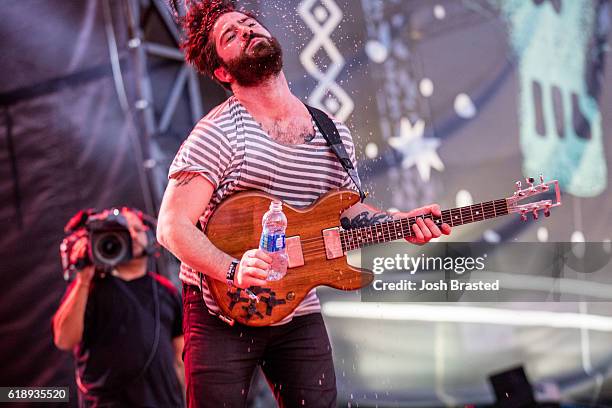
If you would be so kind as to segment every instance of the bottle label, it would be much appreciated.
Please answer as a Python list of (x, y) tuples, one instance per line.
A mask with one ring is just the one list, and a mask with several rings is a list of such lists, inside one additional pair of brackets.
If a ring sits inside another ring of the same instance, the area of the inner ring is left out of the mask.
[(260, 248), (268, 252), (276, 252), (281, 250), (285, 248), (285, 234), (281, 233), (273, 234), (269, 234), (263, 233), (261, 237)]

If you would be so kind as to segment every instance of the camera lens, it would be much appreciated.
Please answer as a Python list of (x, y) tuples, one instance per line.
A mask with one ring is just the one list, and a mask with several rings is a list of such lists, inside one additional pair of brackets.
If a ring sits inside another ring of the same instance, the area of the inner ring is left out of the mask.
[(122, 246), (120, 241), (116, 236), (110, 235), (104, 240), (100, 244), (100, 251), (103, 257), (109, 258), (113, 258), (117, 256), (121, 252)]
[(96, 237), (93, 241), (93, 250), (95, 259), (104, 264), (114, 266), (128, 259), (129, 244), (124, 234), (115, 232), (105, 232)]

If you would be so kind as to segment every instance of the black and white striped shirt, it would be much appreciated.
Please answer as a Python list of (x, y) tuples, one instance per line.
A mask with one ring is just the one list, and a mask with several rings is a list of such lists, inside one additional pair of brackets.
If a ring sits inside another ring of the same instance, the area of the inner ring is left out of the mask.
[[(297, 145), (284, 145), (273, 140), (252, 117), (236, 97), (232, 96), (201, 119), (180, 148), (172, 163), (169, 172), (170, 179), (181, 172), (196, 172), (207, 178), (215, 188), (209, 204), (200, 218), (200, 222), (203, 228), (217, 206), (221, 201), (240, 191), (256, 189), (277, 196), (286, 203), (295, 207), (305, 207), (330, 190), (341, 188), (356, 188), (315, 125), (316, 135), (311, 141)], [(206, 281), (200, 278), (200, 272), (182, 263), (179, 277), (184, 283), (201, 287), (206, 305), (215, 314), (219, 309), (209, 292)], [(293, 313), (277, 324), (288, 323), (293, 317), (320, 311), (320, 305), (314, 288), (298, 306)], [(347, 151), (355, 164), (354, 146), (348, 127), (334, 120)]]

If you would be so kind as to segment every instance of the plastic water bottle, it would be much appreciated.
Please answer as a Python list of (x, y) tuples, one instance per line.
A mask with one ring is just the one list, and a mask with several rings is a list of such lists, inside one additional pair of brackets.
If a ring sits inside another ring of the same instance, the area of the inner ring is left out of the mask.
[(259, 248), (271, 256), (273, 260), (267, 278), (268, 281), (274, 281), (282, 279), (285, 275), (287, 271), (287, 257), (285, 249), (285, 233), (287, 225), (287, 219), (282, 210), (282, 202), (278, 201), (272, 201), (268, 211), (263, 215), (262, 224), (263, 228)]

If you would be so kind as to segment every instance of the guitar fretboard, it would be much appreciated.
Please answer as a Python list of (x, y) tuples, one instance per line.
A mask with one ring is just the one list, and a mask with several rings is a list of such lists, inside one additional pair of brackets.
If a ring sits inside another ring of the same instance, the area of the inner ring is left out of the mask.
[(501, 199), (497, 200), (485, 202), (463, 207), (444, 210), (441, 213), (442, 217), (434, 217), (430, 214), (416, 217), (410, 217), (379, 223), (369, 226), (339, 231), (343, 249), (345, 251), (357, 249), (367, 245), (387, 242), (412, 236), (414, 233), (412, 229), (412, 224), (416, 223), (417, 218), (432, 219), (435, 224), (439, 226), (445, 223), (452, 227), (502, 216), (508, 214), (508, 207), (506, 199)]

